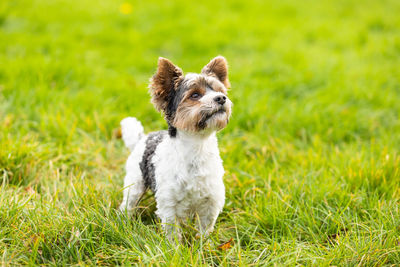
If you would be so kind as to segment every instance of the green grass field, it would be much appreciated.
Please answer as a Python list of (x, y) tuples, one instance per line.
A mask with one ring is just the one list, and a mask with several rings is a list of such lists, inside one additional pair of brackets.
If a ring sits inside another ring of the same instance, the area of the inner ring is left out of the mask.
[[(228, 1), (177, 1), (171, 4), (160, 1), (129, 1), (6, 0), (0, 2), (0, 259), (1, 265), (158, 265), (162, 266), (239, 265), (325, 266), (330, 265), (366, 266), (397, 265), (400, 261), (400, 1)], [(163, 119), (151, 104), (147, 89), (148, 80), (155, 71), (158, 56), (167, 57), (187, 72), (198, 72), (210, 59), (219, 54), (224, 55), (230, 64), (231, 98), (235, 104), (230, 125), (219, 134), (221, 154), (225, 165), (226, 205), (209, 240), (193, 239), (193, 230), (187, 229), (187, 240), (178, 247), (171, 246), (163, 237), (160, 224), (154, 214), (155, 204), (151, 194), (146, 195), (135, 218), (129, 219), (118, 214), (115, 210), (122, 198), (123, 168), (128, 152), (116, 135), (120, 120), (127, 116), (134, 116), (141, 120), (147, 132), (167, 127)], [(231, 247), (222, 250), (217, 247), (232, 238)]]

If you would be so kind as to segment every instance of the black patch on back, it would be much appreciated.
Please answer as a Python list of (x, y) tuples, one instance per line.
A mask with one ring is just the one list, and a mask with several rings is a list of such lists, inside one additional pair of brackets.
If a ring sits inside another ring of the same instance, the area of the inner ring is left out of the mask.
[(155, 175), (155, 168), (153, 162), (152, 164), (152, 159), (154, 155), (156, 149), (159, 143), (161, 143), (161, 142), (163, 138), (166, 133), (166, 131), (160, 131), (156, 132), (153, 132), (149, 134), (146, 140), (146, 144), (144, 152), (142, 157), (142, 161), (139, 164), (142, 174), (146, 188), (150, 188), (154, 193), (155, 191), (156, 186)]

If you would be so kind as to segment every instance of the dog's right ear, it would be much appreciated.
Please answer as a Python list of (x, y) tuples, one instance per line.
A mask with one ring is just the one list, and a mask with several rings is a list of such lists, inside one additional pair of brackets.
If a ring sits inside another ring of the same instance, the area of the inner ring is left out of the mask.
[(156, 74), (151, 78), (150, 83), (149, 90), (152, 98), (151, 100), (154, 105), (158, 111), (166, 111), (170, 99), (174, 94), (170, 91), (176, 90), (179, 83), (183, 78), (183, 73), (181, 69), (173, 64), (172, 62), (165, 58), (160, 57), (158, 60), (158, 68)]

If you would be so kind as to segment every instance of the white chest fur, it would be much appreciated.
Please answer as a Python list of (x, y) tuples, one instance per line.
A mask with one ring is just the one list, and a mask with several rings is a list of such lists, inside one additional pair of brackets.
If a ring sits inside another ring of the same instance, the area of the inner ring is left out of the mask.
[[(222, 209), (225, 197), (225, 191), (223, 183), (223, 177), (224, 171), (219, 153), (216, 135), (214, 134), (205, 138), (189, 135), (179, 132), (177, 138), (172, 138), (168, 137), (159, 144), (153, 158), (153, 163), (156, 168), (155, 172), (156, 186), (156, 195), (158, 210), (166, 210), (162, 207), (169, 206), (175, 209), (176, 217), (185, 217), (196, 212), (205, 206), (210, 205), (215, 205)], [(162, 213), (158, 215), (162, 218)]]

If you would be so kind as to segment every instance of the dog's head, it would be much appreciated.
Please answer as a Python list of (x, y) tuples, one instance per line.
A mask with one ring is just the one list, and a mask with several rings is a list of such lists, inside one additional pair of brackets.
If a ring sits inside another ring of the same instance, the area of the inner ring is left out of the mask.
[(156, 109), (163, 112), (170, 128), (170, 134), (175, 135), (177, 129), (189, 132), (196, 133), (209, 132), (221, 130), (227, 125), (231, 112), (232, 103), (227, 96), (227, 90), (230, 86), (228, 78), (228, 68), (226, 58), (219, 56), (210, 61), (202, 70), (200, 74), (191, 73), (184, 75), (181, 69), (165, 58), (159, 58), (157, 72), (151, 79), (149, 88), (153, 103)]

